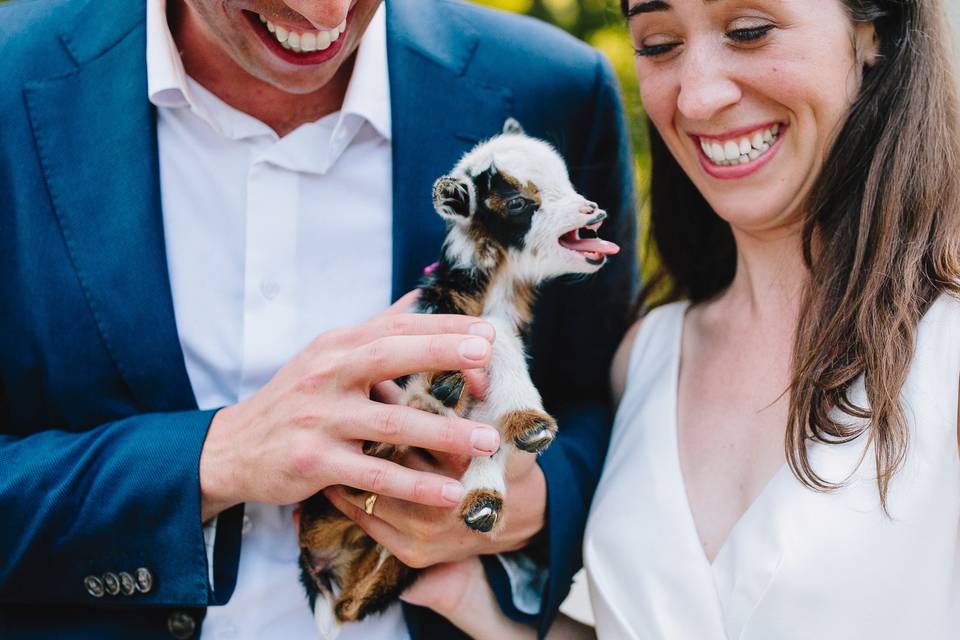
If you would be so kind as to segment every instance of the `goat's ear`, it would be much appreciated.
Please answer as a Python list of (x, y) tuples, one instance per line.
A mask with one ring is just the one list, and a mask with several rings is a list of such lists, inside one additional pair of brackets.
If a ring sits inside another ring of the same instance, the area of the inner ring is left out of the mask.
[(443, 176), (434, 183), (433, 190), (433, 200), (436, 211), (446, 219), (454, 221), (467, 219), (475, 212), (476, 200), (472, 182), (466, 179), (449, 176)]
[(507, 134), (524, 134), (525, 132), (520, 124), (515, 118), (509, 117), (504, 123), (502, 133)]

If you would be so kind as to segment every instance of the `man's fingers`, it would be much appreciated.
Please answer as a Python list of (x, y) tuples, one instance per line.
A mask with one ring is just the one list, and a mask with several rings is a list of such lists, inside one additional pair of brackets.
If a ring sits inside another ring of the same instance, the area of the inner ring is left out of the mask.
[(412, 471), (400, 465), (385, 460), (358, 454), (343, 463), (342, 472), (338, 479), (344, 484), (359, 490), (374, 493), (424, 505), (449, 508), (459, 504), (466, 491), (461, 483), (439, 475)]
[(355, 349), (349, 354), (350, 372), (356, 382), (364, 382), (371, 385), (386, 380), (423, 372), (457, 371), (482, 367), (488, 364), (492, 351), (492, 344), (483, 337), (460, 334), (442, 334), (438, 335), (398, 335), (379, 338)]
[(371, 339), (391, 335), (422, 335), (455, 333), (476, 335), (485, 338), (492, 343), (495, 339), (495, 329), (491, 324), (479, 318), (465, 315), (447, 314), (436, 314), (414, 313), (397, 311), (389, 313), (384, 313), (363, 325), (371, 334)]
[(445, 417), (401, 405), (369, 403), (368, 407), (355, 416), (347, 433), (346, 428), (341, 435), (354, 440), (362, 440), (417, 447), (466, 456), (489, 456), (496, 452), (500, 444), (500, 438), (497, 430), (487, 425), (457, 417)]
[(409, 313), (399, 307), (400, 301), (395, 304), (396, 309), (392, 307), (369, 321), (357, 326), (336, 332), (337, 345), (342, 348), (355, 348), (383, 337), (399, 335), (423, 335), (446, 334), (474, 335), (485, 338), (492, 343), (495, 338), (495, 330), (491, 324), (478, 318), (466, 315)]

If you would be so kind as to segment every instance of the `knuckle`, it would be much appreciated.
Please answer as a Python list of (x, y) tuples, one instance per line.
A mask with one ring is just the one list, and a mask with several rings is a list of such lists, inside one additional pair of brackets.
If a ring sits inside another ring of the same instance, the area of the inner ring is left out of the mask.
[(295, 475), (302, 478), (311, 477), (320, 465), (320, 455), (312, 447), (300, 445), (296, 448), (291, 457), (291, 466)]
[(457, 422), (451, 418), (447, 418), (443, 426), (438, 433), (439, 442), (444, 445), (450, 445), (458, 443), (461, 439), (461, 430)]
[(442, 336), (435, 335), (430, 337), (427, 344), (427, 353), (432, 360), (441, 360), (447, 355), (448, 349), (445, 341)]
[(389, 438), (395, 437), (401, 434), (404, 430), (403, 421), (397, 408), (390, 408), (380, 412), (380, 414), (376, 422), (377, 431), (382, 437)]
[(393, 335), (404, 334), (410, 331), (412, 323), (410, 319), (404, 314), (392, 316), (387, 319), (385, 329), (388, 334)]
[(423, 479), (419, 479), (414, 482), (412, 493), (413, 501), (420, 503), (424, 502), (432, 493), (432, 483)]
[(302, 394), (313, 395), (319, 392), (327, 381), (327, 377), (325, 373), (311, 372), (303, 375), (297, 380), (295, 388), (297, 392)]
[(389, 476), (388, 472), (382, 468), (378, 466), (371, 468), (364, 472), (364, 484), (371, 491), (375, 493), (382, 493), (388, 484)]
[(334, 329), (323, 333), (315, 337), (308, 346), (308, 350), (312, 356), (319, 356), (330, 350), (332, 350), (346, 341), (348, 336), (348, 331), (344, 329)]
[(365, 358), (369, 366), (374, 370), (379, 370), (384, 368), (388, 361), (389, 353), (384, 338), (379, 338), (367, 344), (365, 348)]
[(391, 550), (394, 556), (402, 563), (410, 567), (415, 568), (412, 563), (413, 556), (410, 552), (408, 545), (404, 543)]
[(403, 562), (412, 568), (417, 569), (422, 569), (431, 566), (430, 557), (423, 545), (415, 542), (407, 552), (408, 559)]

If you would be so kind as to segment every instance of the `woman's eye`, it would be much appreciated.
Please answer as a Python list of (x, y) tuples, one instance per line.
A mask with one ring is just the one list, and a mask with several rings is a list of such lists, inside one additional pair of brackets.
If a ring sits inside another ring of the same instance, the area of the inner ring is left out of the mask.
[(658, 44), (646, 46), (642, 46), (634, 49), (636, 55), (644, 57), (654, 57), (665, 54), (675, 49), (678, 45), (677, 43), (666, 43), (662, 44)]
[(522, 197), (515, 197), (508, 201), (507, 206), (507, 210), (511, 213), (521, 213), (526, 209), (527, 205), (527, 200)]
[(751, 27), (736, 29), (727, 32), (726, 36), (732, 40), (738, 42), (751, 42), (759, 40), (769, 33), (774, 27), (774, 25), (766, 25)]

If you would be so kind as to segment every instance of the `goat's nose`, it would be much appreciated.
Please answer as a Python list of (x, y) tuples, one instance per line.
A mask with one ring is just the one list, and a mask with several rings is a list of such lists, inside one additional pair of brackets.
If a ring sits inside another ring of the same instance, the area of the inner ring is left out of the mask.
[(579, 210), (580, 213), (587, 215), (593, 215), (597, 211), (598, 207), (597, 203), (588, 202), (583, 204)]

